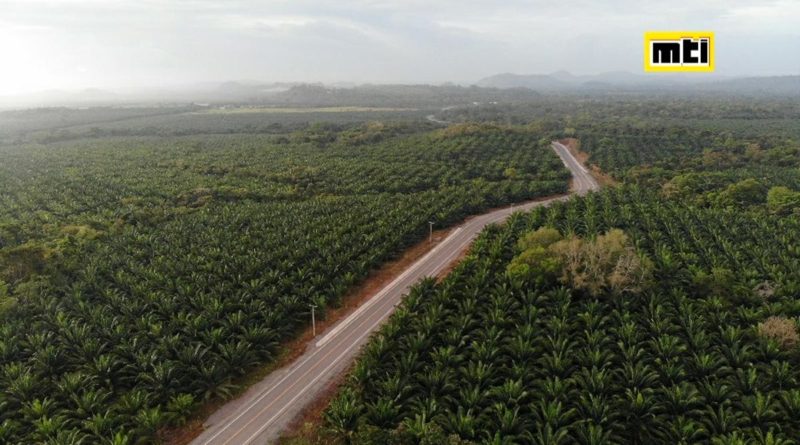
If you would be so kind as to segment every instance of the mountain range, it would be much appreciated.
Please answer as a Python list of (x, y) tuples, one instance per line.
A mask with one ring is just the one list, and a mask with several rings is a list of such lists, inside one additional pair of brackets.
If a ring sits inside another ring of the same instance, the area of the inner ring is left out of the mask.
[(477, 86), (491, 88), (526, 88), (541, 92), (585, 92), (589, 93), (629, 91), (640, 91), (651, 92), (655, 91), (695, 93), (708, 92), (746, 94), (788, 95), (793, 96), (800, 96), (800, 75), (752, 77), (733, 77), (702, 73), (664, 73), (638, 74), (622, 71), (609, 72), (593, 75), (574, 75), (565, 71), (559, 71), (549, 74), (522, 74), (502, 73), (483, 78), (476, 82)]
[(665, 94), (711, 94), (758, 95), (800, 98), (800, 75), (761, 77), (732, 77), (703, 73), (662, 73), (638, 74), (622, 71), (609, 72), (593, 75), (575, 75), (563, 70), (548, 74), (522, 74), (502, 73), (483, 78), (470, 85), (457, 85), (450, 83), (438, 85), (404, 85), (340, 83), (336, 84), (245, 81), (211, 82), (179, 87), (163, 87), (124, 92), (90, 89), (75, 91), (53, 90), (37, 93), (0, 97), (0, 109), (23, 107), (64, 106), (133, 105), (159, 103), (250, 103), (296, 105), (404, 105), (423, 104), (434, 106), (476, 101), (498, 101), (531, 99), (540, 94), (612, 94), (616, 93)]

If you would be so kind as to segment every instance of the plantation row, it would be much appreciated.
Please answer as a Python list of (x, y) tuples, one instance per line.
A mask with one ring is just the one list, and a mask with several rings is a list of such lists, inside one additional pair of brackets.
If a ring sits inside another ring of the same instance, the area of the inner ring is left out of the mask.
[[(629, 123), (612, 126), (605, 124), (589, 124), (579, 130), (581, 148), (590, 154), (589, 160), (618, 179), (650, 188), (659, 188), (665, 197), (687, 200), (697, 205), (736, 208), (766, 204), (773, 213), (787, 214), (800, 212), (800, 144), (792, 134), (800, 128), (791, 121), (780, 121), (775, 128), (756, 128), (750, 121), (739, 119), (736, 128), (726, 128), (732, 124), (726, 121), (661, 123), (657, 125), (633, 126)], [(781, 197), (768, 202), (776, 189)]]
[[(800, 373), (796, 327), (773, 339), (758, 336), (758, 325), (771, 316), (795, 318), (799, 315), (800, 220), (772, 217), (758, 209), (749, 211), (694, 207), (682, 201), (663, 200), (655, 193), (627, 185), (525, 214), (517, 214), (503, 227), (493, 227), (482, 233), (464, 262), (441, 284), (429, 280), (418, 285), (379, 335), (374, 337), (353, 369), (349, 381), (325, 413), (327, 427), (338, 437), (354, 443), (456, 443), (461, 440), (483, 443), (588, 444), (621, 444), (738, 443), (790, 444), (800, 437)], [(595, 298), (580, 290), (519, 280), (506, 272), (520, 237), (540, 227), (555, 227), (560, 233), (589, 238), (615, 228), (621, 229), (653, 264), (653, 281), (645, 292), (605, 293)]]
[(2, 220), (18, 236), (3, 239), (4, 275), (16, 304), (0, 312), (0, 443), (104, 444), (150, 443), (159, 427), (183, 422), (199, 403), (231, 394), (233, 380), (255, 366), (272, 361), (284, 343), (310, 322), (309, 305), (316, 304), (321, 312), (377, 266), (426, 234), (429, 220), (442, 227), (480, 210), (529, 198), (565, 192), (568, 173), (549, 147), (540, 143), (537, 134), (487, 127), (473, 133), (470, 129), (390, 137), (375, 143), (286, 143), (260, 137), (240, 136), (191, 140), (113, 139), (55, 146), (14, 148), (10, 166), (2, 165)]
[[(624, 100), (560, 97), (543, 99), (529, 103), (488, 105), (452, 108), (441, 113), (443, 118), (453, 121), (471, 121), (496, 122), (521, 125), (554, 138), (575, 137), (580, 140), (581, 149), (591, 155), (587, 163), (594, 164), (617, 179), (649, 186), (660, 186), (675, 176), (689, 172), (702, 173), (704, 178), (727, 185), (745, 177), (758, 178), (767, 186), (782, 185), (792, 187), (800, 172), (800, 107), (793, 100), (747, 100), (718, 97), (666, 99), (628, 98)], [(733, 170), (737, 172), (725, 181), (718, 180)]]
[(702, 126), (720, 129), (727, 127), (732, 130), (754, 127), (760, 131), (764, 122), (769, 123), (781, 122), (780, 128), (784, 130), (789, 126), (798, 131), (797, 120), (800, 115), (800, 106), (795, 98), (739, 98), (720, 96), (676, 97), (647, 95), (618, 97), (608, 96), (604, 97), (559, 95), (561, 96), (544, 96), (535, 100), (473, 106), (454, 107), (439, 113), (447, 120), (457, 122), (506, 122), (514, 124), (527, 124), (533, 121), (562, 119), (576, 129), (595, 122), (606, 121), (608, 125), (617, 125), (623, 120), (645, 124), (655, 122), (673, 124), (678, 121), (684, 125), (696, 123)]
[[(468, 134), (449, 136), (445, 134), (397, 135), (392, 127), (329, 133), (333, 141), (322, 148), (309, 137), (310, 131), (296, 136), (295, 141), (280, 141), (273, 137), (246, 135), (172, 139), (122, 138), (94, 140), (52, 146), (25, 146), (0, 148), (4, 161), (0, 166), (0, 248), (17, 245), (32, 239), (59, 236), (64, 225), (88, 225), (97, 230), (105, 230), (118, 219), (128, 222), (146, 221), (182, 207), (198, 207), (210, 200), (300, 200), (323, 194), (341, 195), (387, 193), (412, 193), (452, 186), (481, 186), (485, 183), (502, 183), (514, 192), (510, 199), (521, 199), (538, 194), (527, 189), (532, 181), (550, 182), (549, 188), (564, 183), (569, 175), (555, 156), (540, 154), (551, 150), (530, 133), (487, 127)], [(378, 135), (378, 142), (355, 146), (351, 141), (365, 135)]]
[(582, 148), (592, 155), (591, 162), (598, 164), (603, 170), (625, 179), (630, 167), (645, 166), (675, 171), (688, 170), (724, 170), (733, 168), (756, 167), (763, 165), (782, 168), (798, 166), (798, 143), (787, 137), (760, 133), (735, 136), (731, 133), (714, 128), (699, 128), (684, 123), (664, 126), (648, 125), (641, 126), (625, 125), (612, 126), (601, 124), (587, 126), (578, 131)]
[(163, 119), (167, 116), (189, 112), (194, 107), (183, 106), (179, 107), (144, 107), (140, 108), (124, 107), (94, 107), (85, 109), (65, 108), (59, 107), (0, 111), (0, 143), (9, 142), (22, 139), (29, 133), (40, 131), (53, 131), (61, 128), (85, 125), (108, 125), (114, 122), (123, 121), (145, 117), (155, 120)]

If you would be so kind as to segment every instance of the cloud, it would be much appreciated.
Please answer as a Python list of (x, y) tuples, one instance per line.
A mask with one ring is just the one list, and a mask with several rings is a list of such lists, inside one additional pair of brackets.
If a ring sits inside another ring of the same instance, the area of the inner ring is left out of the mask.
[(498, 72), (538, 73), (566, 69), (582, 74), (620, 70), (640, 71), (642, 32), (652, 29), (710, 29), (718, 33), (718, 72), (729, 75), (799, 73), (798, 61), (784, 54), (798, 54), (800, 3), (788, 0), (677, 0), (669, 1), (509, 0), (502, 2), (483, 0), (356, 0), (332, 2), (319, 0), (219, 1), (201, 0), (0, 0), (0, 51), (5, 69), (0, 72), (0, 94), (52, 88), (147, 86), (236, 79), (320, 81), (422, 82), (469, 81)]

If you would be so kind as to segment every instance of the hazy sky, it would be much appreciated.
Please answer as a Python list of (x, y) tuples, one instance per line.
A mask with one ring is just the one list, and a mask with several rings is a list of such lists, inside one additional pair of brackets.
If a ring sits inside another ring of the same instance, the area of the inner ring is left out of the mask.
[(199, 0), (0, 0), (0, 95), (50, 89), (103, 88), (162, 86), (221, 80), (399, 82), (470, 82), (498, 72), (543, 73), (564, 69), (581, 75), (616, 70), (642, 72), (642, 33), (647, 30), (703, 29), (717, 32), (717, 73), (729, 75), (800, 74), (800, 0), (630, 0), (608, 1), (570, 0), (501, 0), (489, 1), (467, 0), (316, 0), (213, 1)]

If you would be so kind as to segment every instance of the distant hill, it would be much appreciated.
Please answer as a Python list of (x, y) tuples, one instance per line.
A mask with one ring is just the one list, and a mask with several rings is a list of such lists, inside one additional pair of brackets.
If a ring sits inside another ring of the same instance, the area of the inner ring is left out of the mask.
[(760, 95), (781, 95), (796, 96), (800, 95), (800, 76), (786, 76), (733, 78), (715, 75), (680, 73), (636, 74), (622, 71), (602, 73), (595, 75), (573, 75), (564, 70), (549, 74), (521, 74), (503, 73), (480, 79), (475, 85), (490, 88), (526, 88), (542, 92), (566, 92), (570, 91), (597, 92), (637, 91), (650, 92), (657, 91), (699, 93), (706, 92)]
[(163, 87), (124, 92), (115, 92), (97, 89), (66, 91), (53, 90), (28, 94), (0, 96), (0, 109), (64, 106), (74, 107), (168, 105), (198, 103), (209, 104), (251, 104), (301, 106), (383, 106), (406, 107), (439, 107), (476, 102), (517, 102), (535, 99), (545, 94), (575, 92), (583, 94), (606, 94), (634, 92), (644, 94), (704, 94), (763, 95), (785, 97), (800, 97), (800, 75), (785, 76), (733, 78), (716, 75), (681, 73), (638, 74), (622, 71), (608, 72), (595, 75), (574, 75), (566, 71), (558, 71), (548, 74), (523, 74), (503, 73), (481, 79), (471, 86), (448, 84), (435, 85), (421, 84), (362, 84), (340, 83), (336, 84), (242, 81), (212, 82), (174, 87)]
[(788, 76), (753, 77), (733, 79), (709, 85), (710, 89), (718, 89), (725, 92), (744, 92), (753, 94), (786, 95), (796, 96), (800, 95), (800, 75)]
[(536, 74), (526, 75), (521, 75), (509, 73), (503, 73), (481, 79), (475, 85), (486, 88), (527, 88), (537, 90), (551, 90), (568, 88), (573, 82), (559, 79), (551, 75)]
[(594, 75), (574, 75), (564, 70), (549, 74), (530, 74), (526, 75), (507, 73), (497, 74), (480, 80), (475, 84), (482, 87), (506, 88), (523, 87), (541, 91), (570, 90), (595, 85), (640, 85), (654, 82), (648, 77), (627, 72), (611, 72)]
[(337, 88), (318, 84), (295, 85), (287, 90), (273, 94), (265, 99), (270, 103), (308, 106), (343, 105), (366, 106), (433, 106), (437, 107), (468, 102), (481, 102), (530, 100), (541, 96), (538, 92), (524, 88), (486, 88), (474, 86), (467, 87), (452, 85), (362, 85), (349, 88)]

